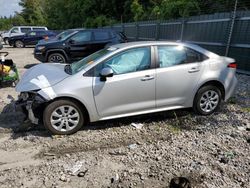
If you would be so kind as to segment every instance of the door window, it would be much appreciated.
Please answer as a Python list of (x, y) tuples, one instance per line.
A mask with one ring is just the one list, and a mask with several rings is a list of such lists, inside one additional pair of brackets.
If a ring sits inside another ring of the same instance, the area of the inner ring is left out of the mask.
[(73, 36), (71, 37), (71, 41), (72, 40), (76, 43), (80, 43), (90, 41), (91, 39), (91, 32), (85, 32), (87, 31), (83, 32), (79, 32)]
[(171, 45), (173, 46), (159, 46), (158, 49), (159, 66), (162, 68), (167, 67), (169, 67), (182, 64), (198, 62), (201, 61), (201, 55), (197, 52), (193, 50), (186, 48), (182, 46), (175, 46)]
[(30, 30), (31, 32), (31, 28), (21, 28), (21, 32), (24, 33), (28, 33)]
[(11, 33), (18, 33), (19, 32), (18, 28), (13, 28), (11, 31)]
[(96, 31), (95, 30), (94, 35), (95, 40), (99, 41), (100, 40), (108, 40), (109, 38), (109, 32), (105, 31)]
[(32, 29), (35, 31), (44, 30), (47, 30), (43, 27), (40, 28), (38, 27)]
[(31, 32), (27, 35), (32, 36), (36, 36), (36, 32), (34, 31)]
[(146, 47), (144, 48), (137, 48), (125, 51), (113, 57), (107, 61), (103, 63), (98, 65), (96, 68), (95, 75), (98, 76), (101, 70), (104, 68), (108, 67), (112, 69), (114, 73), (114, 75), (124, 74), (139, 71), (150, 69), (151, 62), (150, 47)]

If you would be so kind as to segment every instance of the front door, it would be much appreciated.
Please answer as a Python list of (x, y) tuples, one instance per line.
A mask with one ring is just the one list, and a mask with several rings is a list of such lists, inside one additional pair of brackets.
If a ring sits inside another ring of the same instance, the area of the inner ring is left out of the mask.
[[(155, 108), (155, 69), (151, 68), (151, 47), (143, 47), (141, 48), (137, 48), (131, 49), (114, 56), (108, 60), (96, 66), (95, 71), (96, 76), (93, 80), (93, 87), (94, 97), (96, 105), (97, 110), (101, 118), (118, 115), (153, 109)], [(107, 78), (107, 81), (101, 81), (99, 75), (101, 69), (108, 67), (112, 69), (114, 73), (113, 77)]]
[(92, 37), (92, 32), (90, 31), (80, 31), (74, 35), (68, 40), (67, 45), (69, 49), (70, 58), (74, 60), (81, 59), (91, 54), (91, 42), (90, 44)]

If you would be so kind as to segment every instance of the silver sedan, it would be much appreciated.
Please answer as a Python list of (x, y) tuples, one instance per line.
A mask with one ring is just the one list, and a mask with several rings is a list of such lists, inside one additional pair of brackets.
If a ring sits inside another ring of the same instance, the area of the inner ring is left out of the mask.
[(28, 70), (15, 88), (20, 94), (19, 99), (17, 103), (24, 105), (30, 120), (34, 123), (43, 122), (46, 128), (54, 134), (71, 134), (76, 132), (86, 123), (141, 114), (192, 107), (196, 113), (203, 115), (210, 115), (218, 109), (222, 100), (227, 101), (233, 94), (238, 81), (235, 76), (236, 68), (236, 64), (234, 59), (223, 57), (192, 44), (173, 42), (154, 42), (136, 42), (116, 45), (106, 48), (70, 65), (60, 64), (40, 64)]

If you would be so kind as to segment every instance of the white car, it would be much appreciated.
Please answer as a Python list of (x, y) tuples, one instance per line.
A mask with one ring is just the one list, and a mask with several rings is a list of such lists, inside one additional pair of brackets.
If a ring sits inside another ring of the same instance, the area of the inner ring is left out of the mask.
[(48, 30), (47, 27), (39, 26), (16, 26), (12, 28), (7, 32), (1, 34), (1, 37), (5, 43), (6, 44), (8, 44), (8, 40), (10, 37), (23, 35), (29, 32), (29, 31), (44, 30)]
[(71, 134), (79, 130), (84, 123), (97, 121), (143, 114), (168, 110), (193, 107), (196, 113), (203, 115), (209, 115), (218, 109), (222, 100), (227, 101), (232, 95), (235, 89), (237, 82), (235, 75), (236, 69), (236, 64), (234, 59), (219, 56), (196, 45), (181, 43), (152, 41), (150, 42), (138, 42), (117, 44), (99, 51), (75, 63), (66, 65), (57, 63), (41, 64), (34, 66), (25, 73), (16, 87), (16, 91), (21, 92), (19, 99), (19, 103), (25, 106), (28, 112), (29, 117), (33, 123), (38, 123), (38, 119), (42, 120), (45, 126), (54, 134)]

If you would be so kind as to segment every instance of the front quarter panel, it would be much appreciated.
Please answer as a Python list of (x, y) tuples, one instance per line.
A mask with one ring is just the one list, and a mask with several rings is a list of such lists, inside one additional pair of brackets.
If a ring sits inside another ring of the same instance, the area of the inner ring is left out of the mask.
[(96, 121), (99, 119), (98, 113), (97, 113), (94, 100), (93, 95), (92, 85), (93, 77), (86, 77), (81, 73), (76, 73), (78, 74), (69, 77), (63, 81), (53, 86), (53, 89), (56, 95), (57, 96), (53, 99), (67, 97), (75, 99), (81, 102), (85, 107), (89, 114), (89, 117), (91, 122)]

